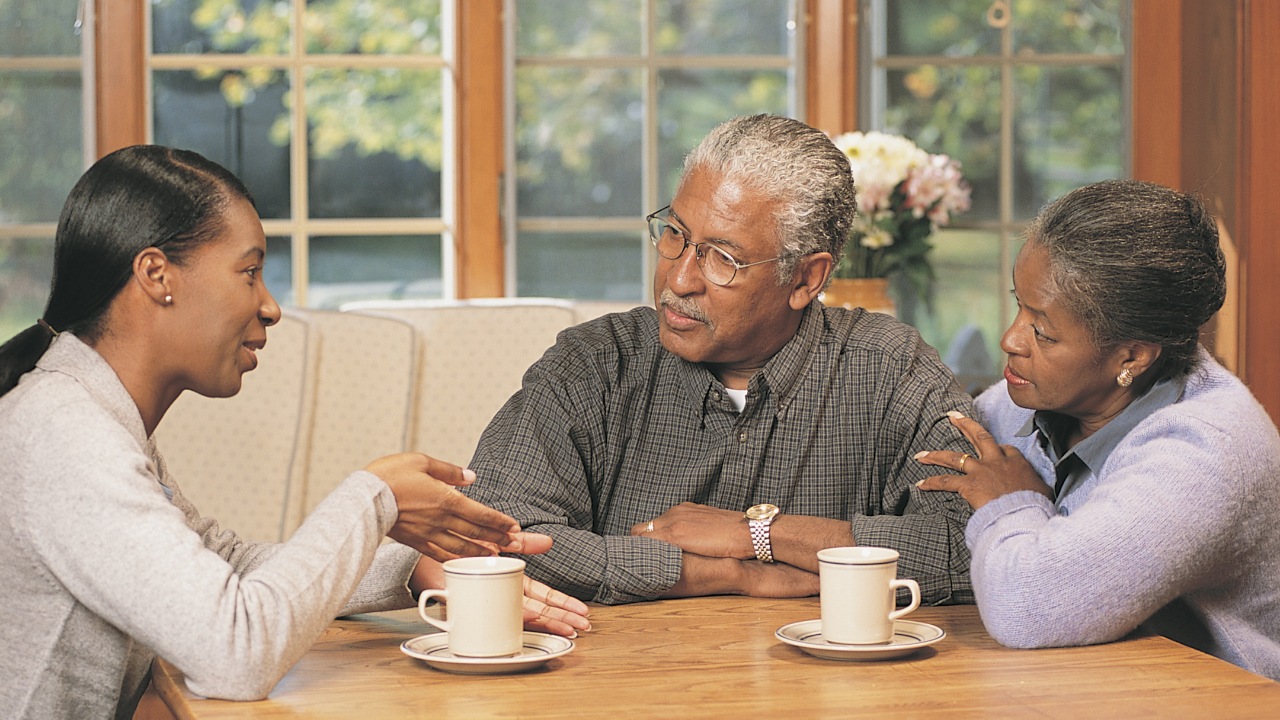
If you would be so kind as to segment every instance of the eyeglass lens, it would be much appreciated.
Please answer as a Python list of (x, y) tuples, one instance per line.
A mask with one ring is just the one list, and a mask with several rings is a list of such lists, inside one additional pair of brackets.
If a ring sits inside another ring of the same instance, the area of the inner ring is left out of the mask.
[(731, 282), (737, 272), (737, 265), (732, 257), (716, 246), (705, 243), (693, 243), (679, 228), (661, 218), (651, 217), (649, 221), (650, 234), (658, 253), (665, 258), (672, 260), (678, 259), (688, 246), (694, 246), (697, 263), (706, 278), (712, 283), (723, 286)]

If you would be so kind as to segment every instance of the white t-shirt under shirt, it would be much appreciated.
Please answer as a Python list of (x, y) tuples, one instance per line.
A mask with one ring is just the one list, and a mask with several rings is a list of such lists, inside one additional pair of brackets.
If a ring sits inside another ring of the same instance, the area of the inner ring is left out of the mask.
[(748, 392), (746, 389), (733, 389), (725, 387), (725, 391), (727, 396), (736, 408), (738, 412), (742, 412), (745, 408)]

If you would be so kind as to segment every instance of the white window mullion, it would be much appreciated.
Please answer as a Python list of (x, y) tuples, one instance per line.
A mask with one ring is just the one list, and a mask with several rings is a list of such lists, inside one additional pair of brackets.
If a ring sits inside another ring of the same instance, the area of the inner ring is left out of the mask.
[(456, 4), (447, 0), (441, 4), (441, 17), (442, 53), (444, 63), (441, 87), (442, 96), (442, 126), (441, 209), (444, 228), (440, 235), (442, 278), (442, 298), (454, 300), (457, 296), (457, 233), (456, 188), (458, 177), (456, 164), (457, 148), (456, 117), (457, 81)]
[(291, 196), (290, 201), (292, 226), (291, 241), (292, 280), (295, 306), (304, 307), (308, 306), (310, 254), (309, 250), (310, 230), (307, 220), (309, 216), (308, 179), (308, 142), (305, 58), (304, 18), (306, 10), (306, 0), (294, 0), (292, 11), (291, 53), (289, 58), (290, 92), (293, 102), (291, 122), (292, 132), (290, 159)]
[(84, 168), (88, 168), (98, 157), (96, 126), (96, 66), (94, 60), (96, 56), (96, 0), (80, 0), (76, 23), (76, 29), (81, 38), (81, 75), (82, 83), (81, 108), (83, 139), (81, 144)]

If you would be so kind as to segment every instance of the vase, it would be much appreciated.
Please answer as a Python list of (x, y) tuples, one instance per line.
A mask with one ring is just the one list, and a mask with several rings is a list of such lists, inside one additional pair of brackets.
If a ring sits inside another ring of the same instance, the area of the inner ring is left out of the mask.
[(896, 310), (895, 304), (889, 293), (889, 280), (885, 278), (833, 278), (821, 298), (824, 304), (834, 307), (841, 307), (849, 309), (862, 308), (872, 312), (894, 315)]

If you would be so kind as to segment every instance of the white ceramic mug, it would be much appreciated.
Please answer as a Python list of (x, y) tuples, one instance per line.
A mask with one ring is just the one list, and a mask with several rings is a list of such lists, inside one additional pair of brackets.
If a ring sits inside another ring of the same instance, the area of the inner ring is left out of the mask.
[[(899, 552), (886, 548), (859, 546), (830, 548), (818, 552), (820, 580), (821, 632), (827, 642), (841, 644), (881, 644), (889, 642), (893, 636), (894, 621), (918, 608), (921, 597), (916, 580), (896, 578)], [(895, 611), (897, 588), (908, 588), (911, 594), (911, 604)]]
[[(525, 561), (507, 557), (470, 557), (450, 560), (443, 563), (446, 589), (432, 589), (422, 592), (419, 601), (419, 611), (424, 621), (447, 632), (450, 653), (460, 657), (510, 657), (520, 653), (523, 646), (523, 582)], [(446, 620), (435, 619), (427, 613), (426, 604), (432, 598), (446, 598)]]

